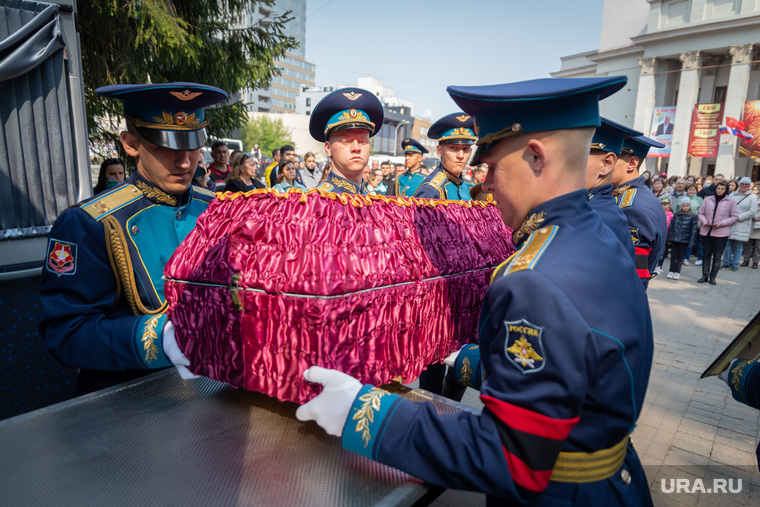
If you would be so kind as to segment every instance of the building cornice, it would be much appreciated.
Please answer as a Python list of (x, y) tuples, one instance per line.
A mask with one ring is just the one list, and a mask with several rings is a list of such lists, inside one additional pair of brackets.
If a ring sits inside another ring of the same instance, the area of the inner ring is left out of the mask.
[(588, 59), (594, 62), (601, 62), (610, 59), (614, 59), (623, 56), (636, 55), (644, 52), (644, 48), (635, 44), (628, 46), (602, 52), (598, 52), (594, 55), (587, 56)]
[(549, 73), (553, 77), (576, 77), (581, 76), (583, 77), (594, 74), (596, 73), (597, 65), (593, 64), (558, 71)]
[(760, 15), (743, 18), (689, 25), (673, 29), (652, 32), (630, 38), (634, 44), (645, 46), (650, 44), (709, 34), (712, 35), (722, 32), (734, 31), (739, 29), (760, 28)]

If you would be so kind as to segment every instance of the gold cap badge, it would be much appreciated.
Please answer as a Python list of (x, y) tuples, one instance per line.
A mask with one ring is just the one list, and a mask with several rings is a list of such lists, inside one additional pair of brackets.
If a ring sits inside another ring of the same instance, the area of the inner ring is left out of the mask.
[(180, 100), (186, 101), (191, 100), (201, 95), (204, 92), (190, 92), (187, 88), (184, 92), (179, 92), (173, 91), (169, 93)]

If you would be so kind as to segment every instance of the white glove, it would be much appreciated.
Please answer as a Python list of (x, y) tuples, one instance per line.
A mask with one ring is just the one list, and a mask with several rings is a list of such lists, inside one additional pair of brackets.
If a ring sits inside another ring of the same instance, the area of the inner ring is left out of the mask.
[(303, 372), (304, 377), (307, 381), (321, 384), (324, 388), (319, 395), (297, 409), (296, 414), (297, 419), (303, 422), (313, 420), (329, 434), (340, 437), (349, 414), (352, 405), (356, 397), (362, 388), (362, 384), (356, 379), (342, 372), (317, 366), (313, 366)]
[(175, 366), (181, 378), (185, 380), (199, 378), (199, 376), (194, 374), (186, 367), (190, 365), (189, 360), (180, 349), (176, 341), (175, 334), (175, 329), (172, 323), (167, 319), (163, 332), (163, 349), (166, 356)]
[(445, 358), (444, 357), (443, 363), (448, 366), (454, 368), (458, 356), (461, 350), (460, 348), (459, 350), (455, 351)]
[(738, 359), (733, 359), (730, 364), (729, 367), (719, 374), (717, 376), (720, 380), (724, 381), (730, 388), (730, 384), (729, 375), (735, 363)]

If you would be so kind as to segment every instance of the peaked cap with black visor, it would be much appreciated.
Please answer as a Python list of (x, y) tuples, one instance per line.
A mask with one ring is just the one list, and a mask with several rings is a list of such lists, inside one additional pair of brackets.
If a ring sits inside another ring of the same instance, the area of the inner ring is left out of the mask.
[(205, 118), (204, 108), (227, 100), (228, 94), (222, 90), (212, 86), (187, 82), (174, 82), (170, 83), (140, 84), (126, 84), (101, 87), (95, 90), (99, 95), (122, 100), (125, 118), (137, 131), (146, 140), (160, 147), (176, 150), (192, 151), (200, 148), (206, 143), (208, 122)]
[(470, 145), (474, 144), (477, 139), (474, 129), (474, 121), (472, 117), (461, 112), (457, 112), (445, 116), (436, 121), (428, 130), (427, 135), (430, 139), (437, 140), (442, 144)]
[(665, 145), (642, 135), (626, 138), (623, 144), (622, 151), (623, 153), (627, 153), (640, 158), (644, 160), (647, 156), (650, 148), (655, 148), (660, 149), (665, 147)]
[(374, 94), (364, 89), (351, 87), (337, 90), (325, 96), (312, 111), (309, 124), (309, 130), (312, 137), (319, 142), (325, 142), (331, 132), (349, 129), (361, 129), (368, 130), (371, 137), (378, 133), (382, 126), (384, 117), (382, 103)]
[(628, 138), (641, 135), (642, 133), (606, 118), (602, 117), (600, 127), (598, 127), (592, 139), (591, 150), (595, 149), (620, 155), (622, 153), (624, 141)]
[(622, 88), (627, 82), (625, 75), (601, 78), (546, 78), (513, 83), (481, 86), (448, 86), (447, 91), (458, 106), (466, 113), (474, 117), (475, 132), (478, 137), (476, 143), (479, 147), (471, 164), (476, 165), (484, 155), (500, 141), (515, 134), (585, 127), (597, 127), (601, 125), (598, 102)]

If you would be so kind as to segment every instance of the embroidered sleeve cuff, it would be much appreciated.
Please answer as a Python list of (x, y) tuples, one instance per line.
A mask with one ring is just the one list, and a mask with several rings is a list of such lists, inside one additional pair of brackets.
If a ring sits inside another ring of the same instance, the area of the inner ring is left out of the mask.
[(157, 315), (152, 315), (142, 316), (135, 327), (134, 331), (135, 349), (140, 360), (146, 369), (154, 369), (173, 366), (166, 356), (163, 350), (162, 335), (164, 326), (167, 318), (165, 313)]
[(751, 373), (760, 363), (753, 361), (741, 360), (735, 362), (734, 366), (731, 371), (729, 376), (730, 380), (729, 385), (734, 399), (739, 402), (745, 404), (749, 404), (747, 385), (747, 381), (751, 375)]
[(402, 399), (398, 396), (371, 385), (364, 385), (354, 401), (345, 424), (342, 435), (342, 444), (344, 448), (371, 459), (375, 458), (378, 446), (386, 426), (386, 419), (391, 416)]
[(463, 347), (457, 357), (455, 364), (455, 372), (457, 381), (459, 384), (479, 390), (483, 380), (483, 376), (481, 367), (480, 352), (478, 344), (470, 344)]

